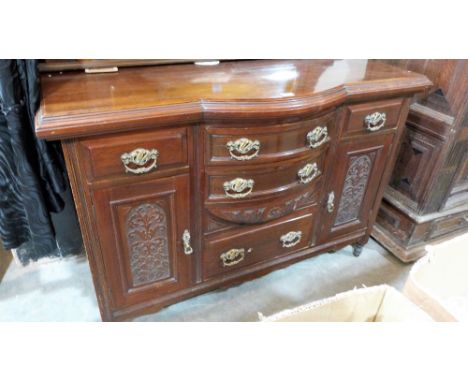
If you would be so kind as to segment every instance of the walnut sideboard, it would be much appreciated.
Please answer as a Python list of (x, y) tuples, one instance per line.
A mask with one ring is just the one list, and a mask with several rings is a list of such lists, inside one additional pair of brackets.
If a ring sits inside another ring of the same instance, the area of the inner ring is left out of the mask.
[(120, 320), (159, 309), (172, 303), (209, 290), (242, 282), (304, 258), (352, 244), (357, 256), (367, 241), (392, 169), (412, 96), (419, 92), (427, 92), (432, 83), (424, 76), (374, 61), (360, 60), (268, 60), (223, 62), (213, 66), (190, 64), (125, 68), (115, 73), (88, 74), (77, 72), (42, 75), (42, 105), (36, 116), (36, 135), (51, 140), (61, 140), (101, 313), (103, 320)]

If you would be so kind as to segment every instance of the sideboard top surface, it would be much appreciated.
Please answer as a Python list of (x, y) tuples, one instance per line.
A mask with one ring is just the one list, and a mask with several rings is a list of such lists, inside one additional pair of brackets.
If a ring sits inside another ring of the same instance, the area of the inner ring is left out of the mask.
[(214, 66), (202, 66), (191, 64), (129, 68), (124, 68), (114, 73), (88, 74), (82, 73), (44, 74), (42, 78), (42, 100), (40, 109), (36, 117), (36, 132), (39, 137), (51, 139), (68, 138), (128, 130), (128, 122), (132, 122), (132, 126), (146, 127), (152, 125), (198, 121), (201, 117), (242, 118), (259, 118), (280, 117), (322, 110), (349, 101), (360, 101), (369, 97), (383, 97), (396, 96), (429, 90), (431, 83), (425, 76), (375, 61), (363, 60), (256, 60), (248, 61), (222, 62)]

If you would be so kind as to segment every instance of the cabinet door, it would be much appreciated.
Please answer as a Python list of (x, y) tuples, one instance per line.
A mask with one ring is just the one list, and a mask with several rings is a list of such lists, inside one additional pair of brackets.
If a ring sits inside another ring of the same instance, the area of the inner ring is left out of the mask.
[(385, 167), (388, 153), (394, 134), (388, 134), (344, 142), (339, 144), (329, 178), (322, 213), (322, 226), (320, 238), (321, 243), (362, 230), (363, 231), (367, 228), (369, 218), (372, 214), (372, 210), (376, 207), (376, 198)]
[(113, 311), (133, 305), (156, 300), (162, 296), (187, 287), (191, 282), (191, 257), (185, 254), (182, 239), (183, 231), (189, 228), (189, 187), (188, 174), (157, 180), (141, 181), (130, 184), (99, 189), (94, 192), (94, 200), (98, 233), (106, 275), (110, 289), (109, 293)]

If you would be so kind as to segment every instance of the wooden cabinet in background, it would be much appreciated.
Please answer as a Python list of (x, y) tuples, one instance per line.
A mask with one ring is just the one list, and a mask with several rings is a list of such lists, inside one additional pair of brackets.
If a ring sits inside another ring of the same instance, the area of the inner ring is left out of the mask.
[(423, 73), (433, 81), (432, 93), (426, 97), (417, 97), (411, 105), (395, 167), (385, 193), (372, 236), (403, 261), (412, 261), (426, 254), (425, 246), (458, 234), (468, 230), (468, 60), (391, 60), (392, 64)]
[(359, 255), (370, 234), (385, 186), (390, 176), (411, 98), (415, 93), (427, 91), (432, 84), (426, 77), (376, 62), (336, 60), (296, 61), (295, 60), (228, 62), (213, 66), (187, 64), (162, 67), (126, 68), (116, 73), (98, 74), (69, 73), (44, 76), (42, 80), (43, 100), (37, 119), (37, 134), (46, 139), (61, 139), (103, 320), (119, 320), (159, 309), (172, 303), (206, 291), (244, 281), (307, 257), (353, 244), (355, 255)]

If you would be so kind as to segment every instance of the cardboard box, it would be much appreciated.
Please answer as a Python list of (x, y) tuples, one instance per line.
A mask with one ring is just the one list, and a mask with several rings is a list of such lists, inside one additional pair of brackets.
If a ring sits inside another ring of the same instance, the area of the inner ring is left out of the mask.
[(399, 292), (392, 287), (387, 285), (381, 285), (372, 287), (357, 289), (338, 294), (332, 297), (317, 301), (288, 310), (283, 311), (268, 317), (259, 314), (261, 321), (306, 322), (366, 322), (411, 321), (432, 321), (430, 317)]
[(428, 254), (417, 262), (412, 268), (404, 289), (404, 294), (417, 305), (427, 312), (435, 321), (468, 321), (468, 233), (440, 244), (426, 247)]

